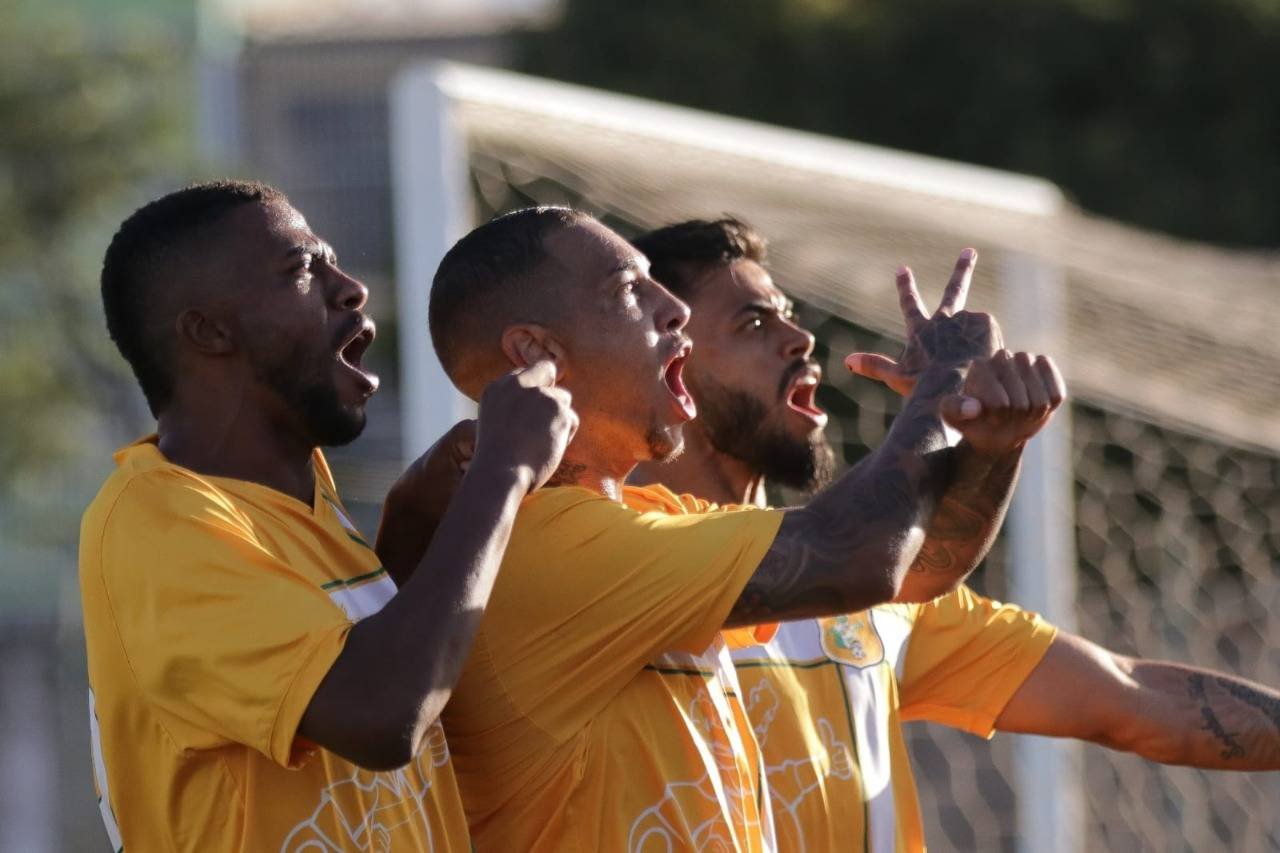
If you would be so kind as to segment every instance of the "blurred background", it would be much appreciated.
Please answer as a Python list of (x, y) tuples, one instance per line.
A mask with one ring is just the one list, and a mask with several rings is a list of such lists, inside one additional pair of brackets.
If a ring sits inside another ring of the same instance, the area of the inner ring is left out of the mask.
[[(831, 436), (851, 463), (880, 440), (897, 402), (870, 383), (845, 380), (840, 358), (853, 348), (896, 351), (892, 268), (907, 261), (934, 295), (961, 246), (981, 250), (974, 300), (1065, 362), (1073, 399), (1070, 416), (1038, 452), (1047, 487), (1029, 490), (1020, 520), (973, 581), (982, 592), (1030, 604), (1118, 652), (1195, 662), (1280, 686), (1280, 138), (1280, 4), (1272, 0), (355, 0), (0, 0), (0, 755), (0, 851), (93, 850), (106, 847), (91, 779), (76, 556), (79, 516), (110, 468), (110, 451), (152, 428), (143, 401), (105, 333), (97, 289), (97, 269), (115, 226), (139, 204), (197, 178), (234, 174), (277, 183), (368, 285), (381, 334), (369, 358), (385, 380), (363, 438), (331, 456), (344, 495), (366, 529), (374, 529), (382, 496), (415, 446), (413, 409), (402, 402), (401, 342), (420, 334), (405, 260), (417, 247), (395, 237), (408, 216), (447, 220), (440, 233), (529, 201), (574, 202), (628, 233), (687, 216), (738, 213), (771, 237), (776, 279), (799, 298), (832, 380), (820, 398), (833, 413)], [(1280, 850), (1278, 774), (1247, 776), (1163, 768), (1094, 748), (1059, 755), (1058, 771), (1035, 787), (1016, 737), (985, 741), (921, 723), (909, 726), (931, 847), (938, 850), (1027, 850), (1033, 800), (1077, 802), (1084, 850)], [(428, 59), (494, 67), (808, 132), (789, 134), (621, 100), (584, 101), (577, 88), (535, 87), (521, 103), (515, 76), (456, 75), (444, 108), (391, 95), (403, 71)], [(440, 213), (452, 200), (407, 193), (416, 121), (446, 125), (462, 169), (459, 218)], [(611, 120), (568, 108), (600, 103)]]

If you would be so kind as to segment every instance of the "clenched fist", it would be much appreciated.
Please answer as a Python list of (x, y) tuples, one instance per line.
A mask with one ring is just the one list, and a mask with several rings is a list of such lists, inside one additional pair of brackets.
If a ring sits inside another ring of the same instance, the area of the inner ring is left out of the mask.
[(491, 383), (480, 398), (474, 465), (495, 465), (519, 472), (529, 491), (539, 488), (554, 473), (578, 427), (578, 418), (571, 406), (571, 395), (567, 390), (557, 387), (555, 364), (549, 360), (542, 360), (530, 366), (518, 369)]
[(989, 455), (998, 455), (1018, 448), (1043, 428), (1065, 399), (1065, 384), (1055, 364), (1049, 356), (1001, 350), (990, 358), (975, 360), (969, 367), (961, 396), (951, 396), (940, 402), (940, 414), (947, 423), (956, 429), (975, 451)]

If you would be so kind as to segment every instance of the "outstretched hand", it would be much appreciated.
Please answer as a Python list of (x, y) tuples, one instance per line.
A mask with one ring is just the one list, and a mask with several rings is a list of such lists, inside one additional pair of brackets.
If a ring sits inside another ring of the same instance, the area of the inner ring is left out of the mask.
[(937, 309), (930, 316), (920, 295), (909, 267), (901, 266), (897, 271), (896, 284), (900, 306), (905, 321), (907, 342), (901, 357), (896, 361), (886, 356), (873, 353), (853, 353), (844, 360), (850, 372), (882, 382), (901, 395), (909, 396), (920, 374), (931, 365), (964, 366), (974, 359), (991, 356), (1003, 346), (1000, 328), (989, 313), (964, 311), (977, 257), (976, 251), (970, 248), (961, 253)]

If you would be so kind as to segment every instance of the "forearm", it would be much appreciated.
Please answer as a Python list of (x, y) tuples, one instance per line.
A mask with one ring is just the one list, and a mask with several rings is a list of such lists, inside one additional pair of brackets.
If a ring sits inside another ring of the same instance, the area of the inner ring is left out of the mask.
[(1280, 770), (1280, 692), (1235, 676), (1164, 662), (1132, 661), (1127, 668), (1144, 695), (1129, 726), (1120, 725), (1108, 745), (1136, 753), (1155, 761), (1211, 769), (1246, 770)]
[(960, 390), (963, 376), (959, 368), (928, 369), (920, 378), (902, 413), (896, 418), (883, 444), (803, 508), (789, 511), (769, 552), (743, 591), (728, 620), (728, 625), (744, 625), (857, 611), (895, 598), (924, 540), (924, 525), (933, 515), (951, 474), (952, 450), (947, 447), (943, 423), (938, 411), (941, 399)]
[(904, 580), (896, 601), (924, 602), (951, 591), (973, 571), (989, 551), (1007, 513), (1020, 467), (1022, 447), (994, 457), (979, 453), (962, 441), (953, 451), (951, 458), (952, 470), (948, 485), (926, 527), (924, 541)]
[(419, 750), (426, 733), (450, 695), (469, 652), (495, 580), (519, 505), (528, 488), (526, 478), (512, 471), (491, 469), (478, 460), (460, 485), (415, 571), (395, 597), (378, 613), (353, 626), (343, 651), (322, 683), (301, 725), (301, 734), (365, 766), (395, 766), (412, 758)]

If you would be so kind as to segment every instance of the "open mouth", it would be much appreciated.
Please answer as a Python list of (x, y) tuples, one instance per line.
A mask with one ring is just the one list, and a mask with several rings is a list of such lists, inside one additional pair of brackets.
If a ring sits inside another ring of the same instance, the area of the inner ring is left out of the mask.
[(355, 375), (363, 387), (365, 396), (370, 396), (378, 389), (380, 382), (378, 376), (365, 368), (362, 362), (364, 355), (375, 338), (375, 327), (372, 321), (366, 317), (362, 319), (350, 336), (337, 352), (338, 361)]
[(662, 375), (663, 380), (671, 394), (680, 412), (685, 420), (692, 420), (697, 414), (696, 404), (684, 383), (682, 373), (686, 362), (691, 351), (691, 344), (685, 341), (675, 352), (671, 360), (667, 362)]
[(813, 421), (819, 426), (825, 425), (828, 419), (827, 415), (816, 403), (816, 393), (820, 379), (820, 373), (815, 370), (811, 370), (802, 373), (789, 385), (786, 394), (786, 401), (789, 408)]

